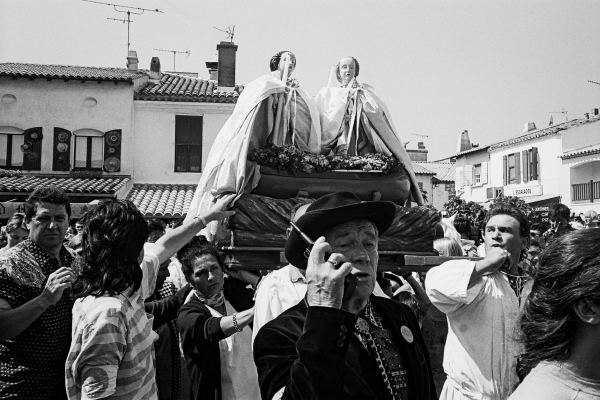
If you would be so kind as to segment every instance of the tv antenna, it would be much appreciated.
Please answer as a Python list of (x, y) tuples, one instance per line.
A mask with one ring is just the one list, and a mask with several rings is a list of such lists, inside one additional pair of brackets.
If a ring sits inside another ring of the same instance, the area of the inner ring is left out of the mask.
[(598, 82), (593, 81), (589, 80), (587, 81), (590, 83), (594, 83), (592, 84), (600, 85), (600, 83)]
[(87, 2), (105, 5), (112, 6), (117, 12), (126, 13), (127, 15), (127, 19), (123, 19), (107, 18), (109, 20), (113, 20), (125, 23), (127, 23), (127, 53), (129, 56), (130, 44), (130, 23), (133, 22), (130, 18), (130, 14), (140, 15), (147, 11), (151, 12), (164, 13), (158, 9), (150, 9), (135, 7), (126, 6), (109, 3), (102, 2), (91, 0), (81, 0)]
[(227, 40), (230, 40), (230, 42), (234, 42), (233, 41), (235, 26), (234, 24), (233, 27), (228, 27), (227, 31), (216, 27), (212, 27), (217, 30), (218, 30), (227, 34)]
[(167, 50), (165, 49), (152, 49), (156, 51), (169, 52), (173, 53), (174, 61), (174, 65), (173, 70), (175, 73), (176, 69), (176, 54), (187, 54), (188, 58), (191, 53), (189, 49), (186, 51)]
[(424, 142), (424, 138), (423, 140), (424, 137), (429, 137), (429, 135), (418, 134), (410, 133), (413, 135), (422, 137), (421, 138), (421, 142)]
[(565, 122), (569, 121), (568, 120), (568, 111), (564, 109), (564, 107), (563, 106), (562, 111), (556, 112), (548, 112), (551, 114), (561, 114), (565, 116)]

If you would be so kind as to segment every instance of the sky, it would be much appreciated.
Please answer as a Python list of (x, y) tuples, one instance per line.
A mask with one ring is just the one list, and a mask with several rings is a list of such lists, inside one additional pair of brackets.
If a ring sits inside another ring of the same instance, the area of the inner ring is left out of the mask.
[[(600, 86), (587, 81), (600, 82), (600, 0), (518, 0), (446, 0), (391, 1), (285, 0), (110, 0), (106, 3), (161, 10), (131, 16), (131, 49), (137, 51), (141, 68), (149, 68), (151, 57), (159, 56), (163, 70), (173, 71), (173, 54), (153, 49), (190, 51), (190, 55), (178, 54), (176, 60), (177, 71), (197, 72), (201, 78), (209, 78), (205, 64), (215, 53), (218, 42), (227, 39), (227, 35), (217, 30), (235, 26), (234, 42), (238, 45), (236, 82), (244, 85), (269, 71), (269, 60), (277, 51), (290, 50), (298, 57), (294, 76), (313, 96), (326, 85), (331, 67), (342, 57), (351, 55), (360, 62), (359, 82), (369, 83), (386, 103), (403, 141), (412, 149), (423, 139), (431, 161), (455, 155), (459, 134), (467, 129), (472, 142), (486, 145), (522, 134), (525, 122), (535, 122), (538, 128), (547, 127), (551, 115), (555, 124), (565, 121), (565, 114), (549, 114), (566, 110), (570, 119), (581, 118), (593, 108), (600, 108)], [(110, 6), (75, 0), (0, 0), (0, 62), (14, 62), (109, 67), (126, 67), (127, 25), (107, 18), (123, 19), (127, 16)]]

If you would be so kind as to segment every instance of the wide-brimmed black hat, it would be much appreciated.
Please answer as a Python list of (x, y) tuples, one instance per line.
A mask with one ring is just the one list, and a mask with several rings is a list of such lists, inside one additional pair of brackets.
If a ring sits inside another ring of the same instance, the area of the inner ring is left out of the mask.
[[(363, 202), (352, 192), (339, 192), (323, 196), (311, 204), (306, 211), (295, 223), (297, 227), (314, 241), (336, 226), (354, 220), (369, 220), (374, 223), (380, 236), (389, 228), (395, 218), (396, 208), (394, 203), (386, 201), (373, 201)], [(296, 230), (292, 229), (285, 246), (285, 255), (288, 262), (298, 268), (307, 269), (307, 260), (303, 253), (308, 247)]]

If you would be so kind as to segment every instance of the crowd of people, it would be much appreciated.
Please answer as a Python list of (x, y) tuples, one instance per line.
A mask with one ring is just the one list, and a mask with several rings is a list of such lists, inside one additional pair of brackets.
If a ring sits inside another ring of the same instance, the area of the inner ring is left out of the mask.
[(264, 275), (228, 268), (217, 248), (197, 233), (211, 222), (230, 217), (229, 198), (223, 198), (207, 212), (172, 230), (159, 220), (146, 220), (129, 200), (102, 201), (76, 222), (77, 233), (67, 240), (71, 210), (68, 196), (59, 188), (48, 186), (36, 189), (27, 200), (25, 214), (15, 214), (7, 223), (9, 242), (0, 255), (0, 398), (47, 399), (269, 399), (436, 399), (591, 399), (600, 397), (600, 229), (576, 229), (564, 221), (570, 210), (560, 203), (550, 210), (551, 227), (546, 233), (531, 224), (520, 210), (509, 205), (493, 207), (486, 215), (482, 258), (465, 258), (464, 245), (441, 228), (433, 247), (443, 256), (463, 257), (434, 267), (426, 273), (378, 274), (378, 240), (393, 220), (395, 204), (381, 201), (363, 202), (351, 193), (334, 193), (293, 209), (285, 252), (290, 265)]
[(250, 192), (258, 180), (256, 166), (246, 160), (248, 148), (292, 144), (307, 152), (357, 155), (376, 153), (391, 155), (405, 164), (416, 204), (423, 204), (409, 160), (385, 106), (370, 86), (356, 82), (360, 66), (354, 57), (344, 57), (332, 70), (331, 83), (314, 99), (291, 78), (297, 60), (291, 52), (280, 52), (270, 60), (271, 73), (247, 84), (231, 116), (215, 140), (185, 222), (168, 228), (161, 220), (146, 220), (131, 201), (111, 199), (99, 202), (71, 226), (71, 206), (66, 192), (52, 185), (37, 187), (26, 201), (24, 214), (14, 214), (5, 226), (6, 244), (0, 248), (0, 398), (36, 399), (267, 400), (290, 399), (492, 399), (599, 399), (600, 395), (600, 233), (596, 213), (589, 212), (570, 220), (570, 209), (558, 203), (549, 212), (550, 228), (531, 224), (524, 213), (510, 204), (497, 204), (486, 213), (478, 211), (475, 219), (461, 214), (444, 219), (435, 228), (433, 247), (443, 257), (454, 257), (422, 274), (400, 268), (400, 274), (378, 271), (379, 240), (396, 218), (396, 204), (385, 201), (363, 201), (351, 192), (332, 193), (292, 209), (285, 247), (287, 266), (269, 273), (255, 273), (230, 267), (212, 242), (213, 236), (235, 212), (230, 208), (237, 195)]

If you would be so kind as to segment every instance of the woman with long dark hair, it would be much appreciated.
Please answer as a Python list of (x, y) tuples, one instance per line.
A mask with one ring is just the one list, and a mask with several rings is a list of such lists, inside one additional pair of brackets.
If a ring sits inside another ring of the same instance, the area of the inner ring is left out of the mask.
[(219, 203), (187, 224), (165, 235), (155, 243), (143, 247), (148, 237), (148, 226), (143, 216), (130, 200), (112, 200), (100, 203), (83, 217), (84, 228), (82, 236), (83, 260), (79, 277), (73, 286), (73, 294), (78, 297), (73, 308), (72, 342), (66, 364), (66, 387), (70, 399), (95, 398), (128, 399), (147, 399), (158, 400), (153, 344), (158, 335), (152, 330), (152, 320), (144, 310), (144, 302), (154, 291), (159, 265), (164, 262), (210, 221), (226, 217), (234, 213), (221, 211), (225, 204)]
[(524, 351), (520, 358), (520, 373), (527, 376), (510, 398), (511, 400), (560, 399), (600, 399), (600, 228), (572, 232), (558, 238), (541, 254), (538, 268), (535, 272), (533, 286), (524, 306), (520, 321), (521, 335)]

